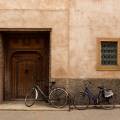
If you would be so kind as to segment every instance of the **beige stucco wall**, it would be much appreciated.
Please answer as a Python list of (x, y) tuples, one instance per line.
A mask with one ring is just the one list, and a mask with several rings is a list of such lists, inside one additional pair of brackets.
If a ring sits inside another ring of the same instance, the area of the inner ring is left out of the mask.
[(70, 41), (69, 46), (70, 44), (70, 49), (69, 54), (70, 52), (70, 59), (69, 57), (70, 62), (69, 66), (71, 71), (70, 70), (70, 74), (69, 74), (71, 78), (120, 78), (120, 72), (118, 71), (96, 71), (96, 65), (97, 61), (96, 58), (96, 53), (97, 47), (96, 40), (98, 37), (109, 38), (120, 38), (120, 0), (83, 0), (85, 1), (79, 0), (74, 0), (71, 5), (72, 8), (70, 14)]
[(101, 37), (120, 38), (120, 0), (0, 0), (0, 28), (52, 28), (51, 37), (51, 77), (54, 78), (120, 78), (120, 71), (96, 71), (96, 38)]
[(50, 1), (51, 0), (4, 0), (0, 0), (0, 28), (50, 28), (52, 29), (51, 34), (51, 58), (50, 63), (51, 61), (50, 67), (51, 77), (66, 77), (68, 68), (68, 13), (67, 9), (68, 5), (68, 1), (66, 0), (57, 0), (59, 1), (54, 0)]

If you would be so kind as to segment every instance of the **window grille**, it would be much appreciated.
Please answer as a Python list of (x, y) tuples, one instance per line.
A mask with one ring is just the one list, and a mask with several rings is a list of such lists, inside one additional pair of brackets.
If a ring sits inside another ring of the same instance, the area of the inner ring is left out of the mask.
[(110, 42), (106, 41), (108, 42), (105, 41), (101, 41), (101, 64), (104, 65), (117, 65), (117, 42), (112, 42), (108, 41)]

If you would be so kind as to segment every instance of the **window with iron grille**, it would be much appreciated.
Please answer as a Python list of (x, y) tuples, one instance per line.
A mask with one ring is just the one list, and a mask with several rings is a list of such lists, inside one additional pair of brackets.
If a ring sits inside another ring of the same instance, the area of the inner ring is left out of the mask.
[(96, 70), (120, 70), (120, 39), (118, 38), (98, 38), (97, 41), (97, 63)]
[(102, 41), (101, 44), (101, 64), (104, 65), (117, 65), (117, 42), (107, 42), (109, 41), (105, 42), (107, 41)]

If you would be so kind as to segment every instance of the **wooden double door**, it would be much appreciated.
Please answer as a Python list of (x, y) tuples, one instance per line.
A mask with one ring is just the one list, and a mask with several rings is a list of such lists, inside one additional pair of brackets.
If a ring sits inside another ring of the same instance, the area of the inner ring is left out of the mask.
[(25, 33), (11, 33), (7, 34), (6, 43), (7, 43), (6, 60), (6, 74), (8, 77), (6, 81), (5, 79), (5, 99), (9, 100), (24, 99), (26, 94), (29, 90), (35, 83), (39, 84), (43, 91), (47, 94), (48, 94), (49, 78), (49, 35), (44, 33), (35, 34), (29, 33), (25, 34)]

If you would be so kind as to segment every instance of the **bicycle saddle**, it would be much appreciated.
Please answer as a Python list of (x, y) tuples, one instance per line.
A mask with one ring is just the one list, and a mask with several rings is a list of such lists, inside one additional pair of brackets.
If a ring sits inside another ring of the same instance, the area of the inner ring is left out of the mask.
[(57, 82), (54, 81), (52, 81), (48, 83), (54, 84)]
[(98, 86), (99, 89), (104, 89), (104, 87), (102, 86)]

